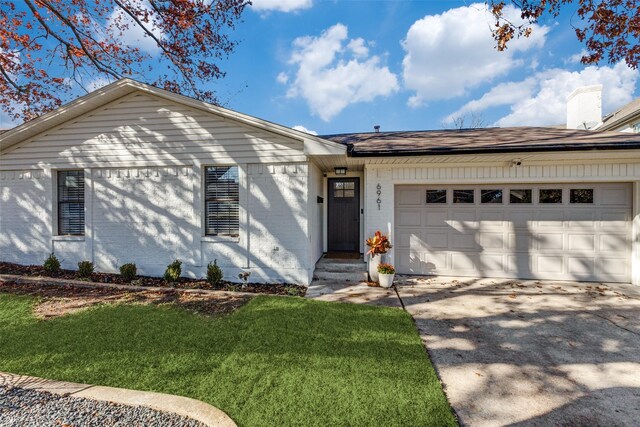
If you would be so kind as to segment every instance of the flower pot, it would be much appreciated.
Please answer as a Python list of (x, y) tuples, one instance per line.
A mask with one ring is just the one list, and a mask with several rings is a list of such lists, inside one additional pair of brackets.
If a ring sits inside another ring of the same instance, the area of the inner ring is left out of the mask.
[(375, 282), (377, 282), (379, 278), (378, 277), (378, 271), (377, 269), (379, 265), (382, 261), (382, 256), (380, 255), (376, 255), (374, 256), (370, 256), (369, 259), (368, 266), (368, 270), (370, 281)]
[(388, 288), (392, 286), (395, 274), (388, 274), (378, 273), (379, 275), (379, 280), (380, 286), (384, 288)]

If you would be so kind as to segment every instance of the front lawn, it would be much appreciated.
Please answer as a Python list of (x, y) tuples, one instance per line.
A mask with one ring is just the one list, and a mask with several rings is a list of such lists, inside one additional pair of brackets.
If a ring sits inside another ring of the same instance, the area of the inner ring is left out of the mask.
[(420, 425), (456, 425), (455, 419), (409, 315), (401, 310), (345, 304), (316, 302), (299, 298), (257, 297), (231, 315), (215, 318), (194, 314), (178, 307), (126, 304), (108, 305), (49, 320), (37, 320), (32, 314), (35, 297), (0, 294), (0, 370), (55, 379), (169, 393), (200, 399), (224, 410), (240, 425), (250, 426), (297, 425)]

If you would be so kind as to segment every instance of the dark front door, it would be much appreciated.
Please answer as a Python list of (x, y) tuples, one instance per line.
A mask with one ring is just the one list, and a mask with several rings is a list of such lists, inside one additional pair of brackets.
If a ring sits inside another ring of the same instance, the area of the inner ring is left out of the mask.
[(328, 180), (329, 193), (328, 196), (328, 251), (359, 252), (360, 222), (360, 211), (359, 178), (333, 178)]

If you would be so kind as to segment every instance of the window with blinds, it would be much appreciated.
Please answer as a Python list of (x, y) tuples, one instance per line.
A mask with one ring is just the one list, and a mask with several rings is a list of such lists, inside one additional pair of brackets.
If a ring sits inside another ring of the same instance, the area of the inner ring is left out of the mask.
[(239, 232), (239, 191), (238, 166), (205, 167), (205, 235), (219, 235), (238, 236)]
[(84, 171), (80, 170), (70, 170), (68, 171), (58, 171), (57, 180), (58, 220), (58, 235), (84, 235), (85, 224), (84, 201)]

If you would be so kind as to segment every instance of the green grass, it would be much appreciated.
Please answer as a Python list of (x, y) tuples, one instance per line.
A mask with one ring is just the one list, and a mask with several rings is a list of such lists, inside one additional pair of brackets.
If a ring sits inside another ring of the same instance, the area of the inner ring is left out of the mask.
[(222, 409), (240, 425), (250, 426), (295, 425), (404, 425), (456, 425), (455, 419), (409, 315), (401, 310), (336, 303), (325, 303), (297, 298), (257, 297), (233, 314), (220, 318), (209, 318), (170, 306), (130, 305), (103, 306), (52, 320), (36, 320), (31, 313), (35, 300), (29, 297), (0, 294), (0, 370), (55, 379), (177, 394), (202, 400)]

